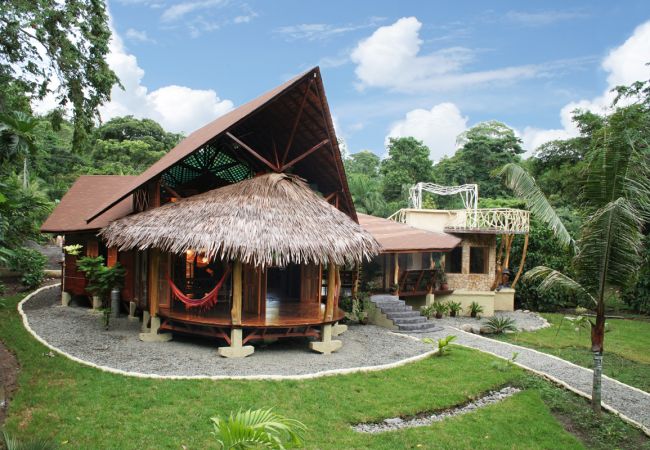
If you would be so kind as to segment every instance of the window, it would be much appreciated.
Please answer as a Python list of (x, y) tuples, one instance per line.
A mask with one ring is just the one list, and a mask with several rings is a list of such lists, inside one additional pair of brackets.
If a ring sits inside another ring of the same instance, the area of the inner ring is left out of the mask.
[(470, 247), (470, 273), (475, 274), (484, 274), (488, 273), (488, 254), (489, 250), (488, 247)]
[(462, 273), (462, 247), (460, 246), (455, 248), (450, 252), (445, 255), (445, 271), (448, 273)]

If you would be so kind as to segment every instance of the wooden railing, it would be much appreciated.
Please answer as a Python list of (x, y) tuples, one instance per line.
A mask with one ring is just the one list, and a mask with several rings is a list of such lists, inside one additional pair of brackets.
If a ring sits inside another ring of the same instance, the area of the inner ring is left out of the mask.
[(417, 213), (444, 215), (446, 216), (446, 222), (444, 226), (444, 231), (455, 232), (466, 232), (470, 231), (483, 232), (493, 232), (505, 234), (527, 234), (529, 230), (530, 212), (525, 210), (506, 208), (483, 208), (485, 209), (449, 210), (434, 210), (400, 209), (388, 218), (388, 219), (403, 223), (409, 223), (408, 216), (410, 212)]

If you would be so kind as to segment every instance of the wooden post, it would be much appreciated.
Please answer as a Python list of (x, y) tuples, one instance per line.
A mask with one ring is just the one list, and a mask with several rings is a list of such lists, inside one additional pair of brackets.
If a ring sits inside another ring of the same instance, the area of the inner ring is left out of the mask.
[(325, 321), (329, 321), (333, 320), (334, 306), (336, 290), (336, 275), (337, 267), (331, 260), (328, 266), (328, 268), (327, 296), (325, 314)]
[(398, 284), (399, 282), (399, 254), (395, 252), (394, 257), (394, 268), (393, 281), (393, 285)]
[(524, 246), (522, 251), (522, 255), (517, 274), (516, 275), (511, 285), (511, 288), (514, 289), (522, 273), (526, 258), (527, 253), (527, 249), (529, 241), (529, 234), (525, 234)]
[(159, 273), (160, 251), (154, 248), (149, 250), (149, 274), (148, 279), (149, 287), (148, 291), (149, 297), (149, 308), (151, 317), (157, 317), (158, 313), (159, 291)]
[(242, 313), (242, 262), (238, 260), (234, 262), (233, 271), (233, 285), (231, 319), (233, 325), (241, 325)]

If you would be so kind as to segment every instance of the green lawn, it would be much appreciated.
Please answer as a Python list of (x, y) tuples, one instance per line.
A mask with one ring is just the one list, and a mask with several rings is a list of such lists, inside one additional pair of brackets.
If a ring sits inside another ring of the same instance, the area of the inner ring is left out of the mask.
[[(609, 332), (605, 336), (604, 374), (640, 389), (650, 392), (650, 320), (639, 320), (607, 319)], [(592, 355), (590, 351), (590, 335), (588, 329), (584, 329), (579, 332), (572, 328), (570, 322), (566, 320), (560, 325), (564, 315), (560, 314), (541, 314), (554, 326), (533, 332), (523, 332), (499, 336), (499, 338), (516, 344), (533, 348), (543, 352), (555, 355), (585, 367), (592, 368)]]
[[(0, 339), (17, 355), (22, 367), (19, 377), (20, 388), (11, 403), (5, 429), (21, 438), (34, 437), (49, 438), (66, 448), (200, 449), (213, 447), (209, 417), (243, 408), (274, 407), (278, 413), (303, 421), (309, 428), (307, 448), (361, 448), (393, 449), (404, 448), (650, 448), (650, 441), (635, 429), (608, 414), (598, 423), (585, 401), (519, 369), (495, 365), (493, 357), (457, 346), (448, 357), (436, 357), (387, 371), (331, 377), (305, 381), (180, 381), (139, 379), (109, 374), (75, 363), (59, 356), (49, 357), (45, 348), (27, 334), (15, 309), (18, 298), (13, 296), (0, 311)], [(361, 421), (376, 421), (384, 418), (452, 407), (507, 384), (519, 386), (525, 390), (503, 402), (470, 414), (425, 427), (375, 435), (356, 434), (348, 425)]]

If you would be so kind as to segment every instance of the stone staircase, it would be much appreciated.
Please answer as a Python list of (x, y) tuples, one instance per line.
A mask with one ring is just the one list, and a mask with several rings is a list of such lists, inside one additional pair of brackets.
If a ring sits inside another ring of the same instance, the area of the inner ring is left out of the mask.
[(429, 321), (417, 311), (396, 296), (385, 294), (371, 296), (370, 300), (393, 326), (389, 326), (392, 330), (408, 333), (422, 333), (442, 330), (442, 328)]

